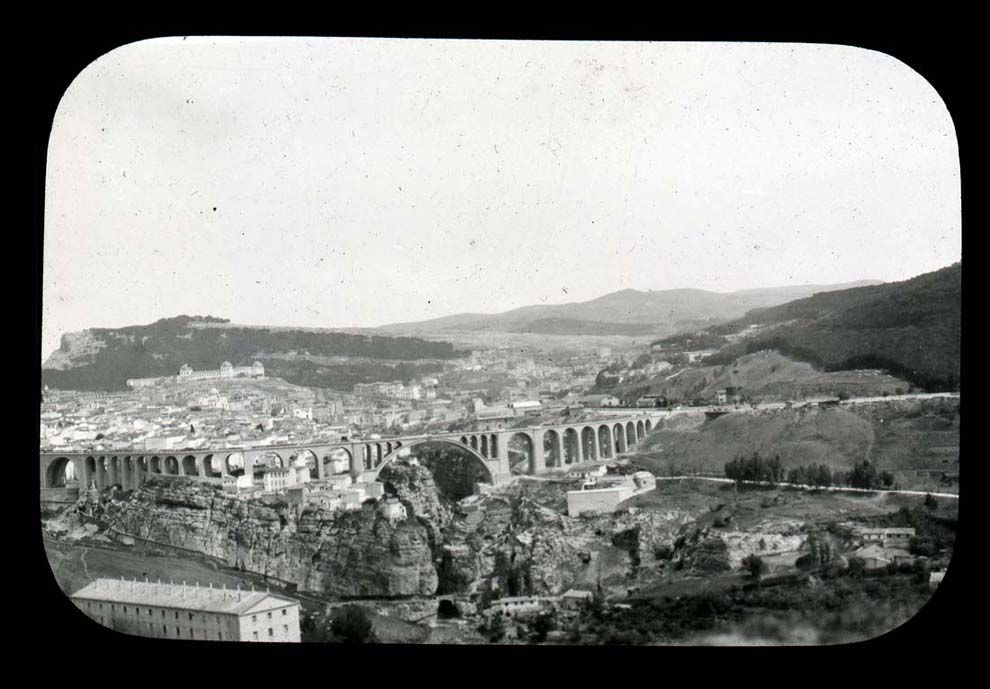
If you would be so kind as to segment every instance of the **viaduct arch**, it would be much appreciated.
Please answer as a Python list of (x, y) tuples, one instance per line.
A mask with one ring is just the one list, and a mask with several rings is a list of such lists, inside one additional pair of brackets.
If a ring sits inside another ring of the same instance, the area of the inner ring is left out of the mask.
[(402, 449), (412, 449), (418, 446), (428, 444), (442, 444), (456, 448), (475, 459), (477, 464), (482, 467), (489, 482), (495, 482), (497, 467), (492, 467), (493, 462), (487, 459), (469, 445), (464, 444), (453, 439), (441, 437), (437, 438), (424, 437), (413, 441), (399, 448), (386, 455), (379, 467), (372, 473), (376, 479), (382, 470), (399, 456)]
[(151, 475), (195, 476), (213, 479), (239, 475), (253, 476), (270, 455), (276, 456), (283, 467), (294, 457), (306, 457), (312, 477), (315, 463), (316, 478), (321, 479), (333, 473), (334, 455), (346, 456), (347, 471), (356, 479), (366, 472), (375, 474), (397, 455), (398, 450), (427, 442), (448, 442), (465, 449), (481, 463), (493, 481), (498, 482), (510, 476), (509, 441), (516, 435), (524, 435), (528, 457), (526, 473), (538, 474), (561, 469), (572, 464), (610, 459), (629, 451), (649, 434), (666, 411), (643, 411), (630, 414), (617, 414), (605, 419), (539, 426), (373, 439), (266, 446), (249, 448), (209, 448), (163, 452), (136, 450), (40, 453), (39, 477), (42, 490), (63, 488), (74, 479), (82, 489), (94, 483), (100, 490), (116, 484), (126, 491), (135, 489)]

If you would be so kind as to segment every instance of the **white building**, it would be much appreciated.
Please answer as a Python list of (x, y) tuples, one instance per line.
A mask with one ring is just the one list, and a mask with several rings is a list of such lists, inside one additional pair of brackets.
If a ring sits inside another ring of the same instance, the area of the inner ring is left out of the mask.
[(593, 479), (607, 475), (607, 465), (603, 464), (589, 469), (580, 469), (571, 471), (567, 473), (567, 477), (571, 478), (587, 480)]
[(97, 579), (70, 596), (73, 603), (92, 619), (105, 626), (128, 634), (158, 638), (218, 641), (300, 642), (300, 605), (298, 601), (270, 592), (243, 591), (210, 586), (194, 586), (107, 579)]
[(255, 362), (250, 366), (234, 367), (230, 362), (226, 361), (221, 364), (219, 369), (213, 370), (194, 371), (188, 364), (183, 364), (178, 373), (175, 377), (162, 377), (135, 379), (129, 379), (125, 382), (130, 388), (150, 387), (169, 382), (183, 382), (204, 380), (227, 379), (237, 377), (264, 378), (265, 374), (264, 367), (260, 362)]
[(413, 385), (409, 386), (405, 386), (395, 391), (394, 397), (406, 400), (419, 400), (422, 396), (422, 388), (418, 385)]
[(521, 401), (511, 402), (508, 406), (513, 409), (517, 415), (521, 415), (527, 413), (540, 411), (542, 404), (537, 400), (523, 400)]
[(656, 487), (656, 478), (652, 473), (645, 471), (640, 471), (635, 473), (631, 476), (635, 486), (636, 493), (654, 490)]
[(389, 498), (381, 503), (379, 509), (382, 515), (391, 522), (404, 521), (407, 517), (407, 511), (404, 505), (397, 499), (393, 498)]
[(566, 610), (579, 610), (584, 606), (592, 602), (594, 597), (591, 591), (571, 589), (561, 595), (560, 600), (560, 607)]
[(532, 615), (542, 611), (549, 601), (543, 598), (535, 596), (519, 596), (517, 597), (508, 597), (497, 599), (492, 601), (488, 610), (489, 614), (501, 614), (507, 617), (514, 618), (522, 616)]
[(306, 460), (300, 457), (294, 460), (289, 468), (276, 467), (268, 469), (263, 476), (264, 490), (268, 492), (275, 492), (302, 485), (311, 481), (310, 470)]
[(586, 490), (570, 491), (566, 492), (568, 511), (568, 516), (575, 517), (585, 512), (589, 513), (601, 514), (614, 512), (619, 504), (633, 495), (634, 489), (629, 484), (605, 488), (594, 488)]

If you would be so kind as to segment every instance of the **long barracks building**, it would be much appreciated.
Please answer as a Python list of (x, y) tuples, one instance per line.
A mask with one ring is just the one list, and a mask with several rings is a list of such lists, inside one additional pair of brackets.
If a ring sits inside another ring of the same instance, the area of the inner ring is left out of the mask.
[(88, 616), (103, 625), (127, 634), (157, 638), (225, 641), (300, 642), (300, 605), (298, 601), (265, 591), (245, 591), (218, 587), (104, 578), (95, 580), (71, 596), (72, 602)]
[(133, 379), (128, 379), (125, 383), (131, 388), (151, 387), (168, 382), (180, 382), (227, 379), (238, 377), (265, 378), (264, 366), (259, 362), (255, 362), (250, 366), (234, 367), (230, 362), (224, 361), (219, 369), (195, 371), (188, 365), (183, 365), (180, 369), (177, 376), (171, 377), (164, 377)]

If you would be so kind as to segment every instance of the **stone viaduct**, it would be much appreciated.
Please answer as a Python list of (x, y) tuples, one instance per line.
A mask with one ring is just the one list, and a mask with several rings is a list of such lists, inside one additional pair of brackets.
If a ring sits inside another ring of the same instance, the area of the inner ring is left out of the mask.
[(499, 483), (510, 477), (510, 442), (513, 450), (529, 457), (526, 473), (536, 475), (580, 462), (610, 459), (629, 450), (649, 433), (663, 412), (643, 411), (599, 420), (521, 428), (465, 432), (450, 432), (378, 439), (214, 449), (149, 451), (145, 450), (108, 450), (66, 453), (40, 453), (40, 475), (42, 491), (65, 486), (67, 465), (71, 463), (74, 475), (84, 489), (93, 481), (100, 490), (114, 484), (127, 491), (136, 488), (149, 476), (158, 474), (206, 477), (251, 475), (262, 466), (288, 466), (294, 459), (303, 458), (309, 465), (312, 479), (332, 476), (334, 456), (346, 456), (348, 471), (355, 480), (374, 480), (381, 468), (398, 455), (400, 450), (424, 443), (448, 443), (466, 450), (484, 465), (492, 482)]

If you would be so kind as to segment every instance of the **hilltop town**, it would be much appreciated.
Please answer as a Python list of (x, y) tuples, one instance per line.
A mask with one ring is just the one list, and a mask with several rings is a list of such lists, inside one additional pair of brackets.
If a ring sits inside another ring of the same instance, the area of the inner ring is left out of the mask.
[[(178, 638), (226, 634), (244, 640), (339, 640), (361, 628), (366, 639), (452, 643), (558, 643), (680, 641), (724, 633), (747, 633), (745, 609), (765, 589), (796, 598), (809, 579), (870, 581), (886, 572), (898, 602), (884, 625), (924, 602), (943, 575), (951, 554), (955, 498), (945, 470), (916, 472), (930, 454), (887, 460), (882, 445), (868, 477), (854, 460), (829, 464), (825, 475), (802, 473), (807, 450), (791, 458), (781, 437), (786, 466), (740, 473), (735, 462), (714, 465), (689, 451), (671, 464), (685, 432), (700, 440), (731, 421), (756, 429), (786, 415), (822, 430), (819, 419), (852, 419), (877, 414), (932, 429), (936, 418), (958, 419), (958, 397), (923, 393), (881, 371), (848, 372), (829, 386), (770, 388), (754, 373), (704, 381), (703, 398), (596, 393), (610, 374), (627, 382), (698, 376), (712, 354), (685, 340), (680, 349), (652, 350), (650, 362), (600, 346), (553, 362), (513, 349), (484, 349), (450, 361), (438, 373), (403, 381), (360, 382), (347, 392), (299, 386), (268, 376), (262, 363), (196, 370), (184, 365), (174, 375), (132, 380), (128, 392), (102, 393), (44, 390), (41, 423), (46, 543), (61, 585), (79, 605), (110, 626)], [(191, 551), (203, 560), (186, 562), (187, 582), (267, 588), (257, 604), (292, 611), (291, 628), (254, 626), (237, 608), (203, 593), (185, 625), (148, 626), (112, 598), (122, 591), (154, 612), (182, 605), (163, 602), (178, 582), (141, 582), (135, 570), (169, 572), (173, 559)], [(681, 607), (701, 594), (728, 612), (693, 628), (675, 625)], [(106, 554), (85, 582), (70, 565), (83, 545)], [(769, 360), (793, 373), (797, 365), (771, 352)], [(734, 365), (746, 370), (765, 365), (750, 355)], [(499, 474), (495, 439), (507, 440)], [(220, 581), (206, 570), (217, 564), (230, 570)], [(334, 556), (319, 553), (327, 538), (336, 544)], [(744, 443), (735, 443), (740, 462), (749, 455)], [(96, 614), (104, 603), (117, 617)]]
[[(45, 172), (35, 255), (40, 333), (38, 493), (49, 600), (85, 628), (69, 640), (81, 662), (113, 656), (122, 635), (171, 640), (180, 657), (204, 648), (218, 668), (258, 668), (258, 658), (231, 664), (221, 643), (349, 644), (319, 653), (331, 663), (355, 644), (720, 646), (850, 644), (886, 635), (955, 589), (961, 492), (961, 169), (958, 104), (935, 65), (843, 43), (474, 39), (184, 35), (135, 41), (74, 62), (86, 66), (51, 97), (37, 171)], [(113, 662), (89, 662), (84, 672), (142, 681), (161, 654), (123, 654), (143, 664), (136, 674)], [(916, 632), (918, 646), (961, 639), (950, 610), (931, 616), (940, 623)], [(261, 662), (282, 674), (299, 664)]]

